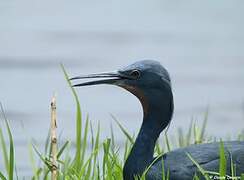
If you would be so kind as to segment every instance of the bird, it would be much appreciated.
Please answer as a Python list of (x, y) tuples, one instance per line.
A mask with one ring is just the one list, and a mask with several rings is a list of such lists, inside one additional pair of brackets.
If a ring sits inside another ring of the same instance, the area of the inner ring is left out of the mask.
[[(219, 171), (219, 162), (220, 158), (219, 151), (219, 143), (215, 142), (202, 144), (196, 144), (173, 150), (164, 154), (159, 157), (154, 157), (154, 151), (156, 142), (162, 131), (166, 129), (169, 125), (173, 116), (174, 108), (174, 102), (171, 79), (169, 74), (165, 67), (162, 66), (160, 62), (153, 60), (141, 60), (113, 72), (93, 74), (73, 77), (71, 80), (74, 87), (89, 86), (91, 85), (106, 84), (119, 86), (128, 91), (138, 98), (142, 106), (143, 112), (143, 119), (140, 129), (130, 153), (123, 167), (123, 180), (134, 180), (136, 176), (141, 176), (146, 169), (150, 166), (146, 174), (146, 180), (161, 180), (163, 176), (162, 169), (163, 167), (165, 171), (169, 171), (170, 180), (192, 180), (195, 174), (199, 175), (200, 179), (204, 179), (204, 176), (199, 172), (198, 168), (187, 155), (187, 153), (205, 170), (217, 172)], [(227, 161), (227, 174), (231, 175), (231, 160), (236, 166), (236, 175), (239, 176), (244, 172), (244, 141), (225, 141), (224, 144)], [(96, 80), (81, 82), (74, 84), (73, 83), (84, 79), (90, 79), (96, 78)]]

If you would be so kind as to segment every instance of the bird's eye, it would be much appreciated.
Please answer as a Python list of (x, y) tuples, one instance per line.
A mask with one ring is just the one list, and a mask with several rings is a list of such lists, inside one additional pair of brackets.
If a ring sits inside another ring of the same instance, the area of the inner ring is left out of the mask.
[(140, 77), (141, 73), (139, 70), (134, 70), (132, 71), (131, 71), (130, 75), (135, 78), (136, 78), (136, 79)]

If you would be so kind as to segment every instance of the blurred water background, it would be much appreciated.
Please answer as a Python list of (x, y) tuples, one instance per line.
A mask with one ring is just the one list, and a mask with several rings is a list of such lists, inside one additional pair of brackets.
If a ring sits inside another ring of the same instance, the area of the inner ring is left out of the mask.
[[(70, 75), (75, 75), (114, 70), (138, 60), (145, 59), (154, 59), (160, 61), (169, 71), (172, 77), (175, 100), (175, 115), (169, 130), (169, 134), (175, 134), (178, 127), (187, 128), (192, 118), (201, 124), (205, 111), (209, 106), (209, 117), (207, 129), (207, 133), (218, 137), (236, 136), (244, 127), (244, 20), (244, 4), (243, 0), (199, 1), (160, 0), (152, 1), (141, 0), (137, 1), (111, 1), (96, 1), (34, 0), (10, 0), (6, 1), (0, 0), (0, 100), (3, 104), (7, 115), (10, 121), (16, 146), (17, 164), (20, 175), (28, 175), (30, 171), (27, 143), (30, 138), (34, 138), (42, 150), (49, 126), (49, 105), (52, 94), (57, 91), (58, 111), (58, 129), (64, 139), (74, 139), (75, 131), (75, 105), (69, 89), (64, 79), (59, 63), (63, 63)], [(110, 113), (119, 119), (121, 123), (132, 133), (137, 132), (140, 126), (142, 115), (141, 108), (138, 100), (126, 91), (116, 87), (105, 86), (87, 87), (76, 90), (80, 98), (83, 114), (89, 113), (90, 118), (95, 125), (99, 120), (102, 128), (101, 133), (103, 138), (109, 136), (110, 123), (114, 124)], [(116, 126), (114, 126), (117, 143), (122, 145), (123, 137)], [(4, 125), (1, 117), (0, 124)], [(2, 162), (0, 168), (4, 168)]]

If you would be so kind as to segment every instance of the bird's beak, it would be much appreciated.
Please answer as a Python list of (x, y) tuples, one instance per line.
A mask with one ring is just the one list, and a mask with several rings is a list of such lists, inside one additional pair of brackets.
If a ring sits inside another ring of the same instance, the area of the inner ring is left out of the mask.
[(99, 80), (97, 80), (86, 82), (75, 84), (74, 83), (73, 87), (82, 86), (96, 85), (101, 84), (114, 84), (116, 85), (124, 79), (125, 79), (129, 78), (125, 76), (118, 72), (112, 72), (108, 73), (105, 73), (93, 74), (81, 76), (74, 77), (70, 79), (71, 81), (83, 79), (98, 78), (103, 78)]

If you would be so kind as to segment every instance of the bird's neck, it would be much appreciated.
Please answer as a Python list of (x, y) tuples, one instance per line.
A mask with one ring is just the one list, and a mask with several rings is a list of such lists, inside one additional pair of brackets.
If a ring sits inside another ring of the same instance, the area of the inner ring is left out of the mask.
[(173, 95), (171, 89), (171, 87), (163, 84), (162, 89), (154, 88), (152, 90), (144, 91), (137, 90), (133, 89), (132, 93), (136, 95), (140, 101), (142, 105), (144, 113), (143, 122), (141, 128), (137, 137), (134, 145), (130, 153), (129, 157), (128, 157), (124, 166), (123, 173), (124, 179), (129, 180), (133, 180), (135, 175), (142, 175), (145, 169), (150, 165), (153, 160), (153, 156), (154, 152), (155, 144), (160, 134), (167, 126), (170, 122), (173, 112), (174, 107), (173, 100)]
[[(155, 144), (159, 136), (162, 131), (167, 125), (169, 122), (171, 117), (168, 116), (167, 113), (169, 110), (165, 109), (159, 110), (155, 107), (148, 111), (145, 117), (145, 112), (144, 115), (143, 122), (141, 128), (137, 137), (135, 143), (127, 160), (124, 167), (124, 179), (129, 180), (134, 179), (135, 174), (136, 175), (141, 175), (144, 171), (151, 163), (153, 160), (153, 156), (154, 152)], [(168, 122), (164, 125), (160, 124), (160, 122)]]

